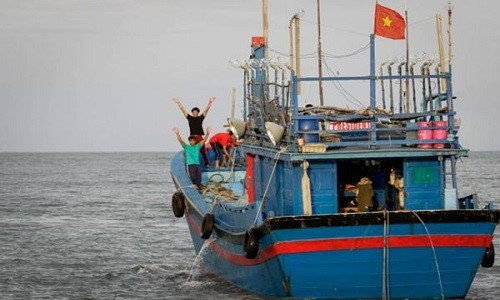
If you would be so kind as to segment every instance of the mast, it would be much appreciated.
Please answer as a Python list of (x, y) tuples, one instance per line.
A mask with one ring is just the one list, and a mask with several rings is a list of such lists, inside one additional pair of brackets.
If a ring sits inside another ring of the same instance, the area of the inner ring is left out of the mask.
[(448, 56), (449, 62), (449, 72), (451, 72), (452, 58), (453, 58), (452, 51), (452, 8), (450, 0), (448, 3), (448, 28), (449, 50)]
[[(300, 43), (300, 18), (298, 14), (296, 14), (295, 17), (295, 52), (296, 50), (295, 59), (296, 59), (295, 66), (295, 72), (297, 77), (301, 77), (301, 65), (300, 58), (301, 54)], [(301, 83), (299, 80), (298, 84), (297, 89), (299, 96), (301, 92)]]
[(293, 71), (295, 70), (294, 63), (294, 56), (293, 49), (294, 51), (293, 42), (294, 44), (293, 35), (293, 27), (294, 29), (293, 23), (295, 19), (295, 15), (290, 19), (289, 28), (289, 53), (290, 63), (290, 67)]
[(406, 49), (406, 58), (405, 69), (406, 77), (405, 84), (406, 88), (405, 99), (405, 111), (406, 113), (410, 113), (409, 89), (409, 76), (408, 78), (409, 72), (409, 50), (408, 23), (408, 11), (407, 0), (405, 0), (405, 21)]
[[(440, 68), (440, 74), (444, 74), (446, 70), (445, 63), (444, 49), (443, 40), (442, 25), (442, 21), (441, 14), (436, 14), (437, 33), (438, 37), (438, 42), (439, 56), (440, 64), (439, 62)], [(446, 92), (446, 81), (443, 77), (441, 80), (442, 89)], [(441, 89), (438, 93), (439, 94), (441, 93)]]
[(318, 34), (318, 58), (319, 86), (320, 106), (324, 106), (324, 100), (322, 76), (322, 56), (321, 39), (320, 10), (320, 0), (317, 0), (317, 14)]
[(264, 58), (267, 59), (268, 57), (268, 0), (262, 0), (263, 18), (263, 26), (264, 46)]

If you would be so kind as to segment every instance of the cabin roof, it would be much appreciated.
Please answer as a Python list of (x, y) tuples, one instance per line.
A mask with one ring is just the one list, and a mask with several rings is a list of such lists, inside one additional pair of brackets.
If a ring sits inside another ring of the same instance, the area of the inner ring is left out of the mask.
[[(468, 156), (469, 149), (430, 149), (408, 148), (403, 148), (398, 148), (364, 149), (352, 149), (354, 148), (329, 150), (325, 152), (317, 153), (282, 152), (280, 155), (280, 160), (291, 161), (300, 161), (314, 159), (366, 159), (389, 158), (413, 158), (436, 157), (440, 156), (445, 157), (455, 156), (456, 157)], [(239, 146), (244, 148), (250, 153), (262, 155), (267, 157), (274, 158), (279, 150), (257, 146), (243, 144)]]

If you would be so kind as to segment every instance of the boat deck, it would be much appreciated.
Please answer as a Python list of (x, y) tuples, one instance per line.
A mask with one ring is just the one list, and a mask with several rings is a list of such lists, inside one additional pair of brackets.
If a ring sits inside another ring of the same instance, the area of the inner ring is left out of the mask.
[(245, 172), (246, 172), (244, 168), (235, 168), (231, 173), (231, 170), (227, 168), (222, 168), (218, 169), (212, 168), (207, 168), (202, 173), (202, 184), (205, 187), (201, 189), (201, 193), (206, 203), (211, 203), (217, 199), (225, 208), (237, 208), (249, 205), (248, 198), (244, 186)]

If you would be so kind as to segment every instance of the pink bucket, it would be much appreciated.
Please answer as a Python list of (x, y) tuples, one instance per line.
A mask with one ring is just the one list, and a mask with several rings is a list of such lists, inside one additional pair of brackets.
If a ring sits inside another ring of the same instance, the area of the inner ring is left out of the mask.
[[(447, 126), (447, 121), (437, 121), (433, 122), (433, 124), (434, 127), (444, 127), (442, 128), (434, 129), (432, 133), (432, 138), (435, 139), (446, 139), (447, 137), (447, 131), (445, 127)], [(434, 148), (441, 149), (443, 149), (445, 145), (442, 143), (438, 143), (440, 144), (434, 144)]]
[[(419, 129), (417, 133), (417, 140), (431, 140), (433, 137), (433, 131), (430, 129), (425, 129), (425, 128), (433, 126), (431, 122), (423, 122), (423, 121), (418, 123)], [(433, 147), (433, 145), (431, 144), (420, 144), (416, 147), (424, 149), (429, 149)]]

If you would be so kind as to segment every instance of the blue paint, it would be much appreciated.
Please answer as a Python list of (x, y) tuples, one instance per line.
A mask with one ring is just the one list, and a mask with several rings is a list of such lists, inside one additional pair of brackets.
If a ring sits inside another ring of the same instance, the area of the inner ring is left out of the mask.
[[(203, 264), (211, 272), (237, 286), (254, 293), (267, 296), (350, 299), (357, 298), (380, 298), (382, 294), (382, 249), (344, 250), (280, 255), (260, 264), (248, 266), (233, 263), (224, 259), (209, 247), (203, 254)], [(431, 298), (440, 297), (441, 293), (432, 248), (394, 248), (389, 250), (389, 261), (390, 271), (389, 275), (390, 287), (389, 291), (392, 298)], [(467, 293), (484, 251), (480, 248), (435, 248), (445, 297), (463, 297)], [(266, 234), (261, 241), (261, 247), (265, 248), (283, 240), (295, 240), (303, 238), (314, 239), (334, 236), (339, 237), (370, 235), (381, 236), (382, 226), (351, 226), (343, 228), (330, 227), (326, 228), (283, 230), (273, 232), (272, 237)], [(495, 228), (494, 224), (480, 223), (467, 226), (460, 224), (427, 224), (431, 233), (484, 234), (491, 234)], [(241, 245), (229, 243), (219, 237), (213, 243), (235, 254), (243, 255)], [(408, 233), (414, 230), (408, 225), (396, 224), (391, 226), (391, 235), (399, 233)], [(203, 242), (191, 229), (191, 234), (197, 253), (201, 249)], [(423, 233), (417, 227), (416, 234)]]
[(438, 160), (424, 160), (406, 159), (403, 164), (404, 172), (404, 184), (406, 196), (405, 199), (405, 208), (412, 210), (443, 209), (444, 205), (443, 187), (442, 186), (440, 165)]
[(310, 119), (300, 119), (299, 121), (298, 119), (298, 124), (299, 130), (305, 132), (301, 134), (303, 139), (305, 143), (315, 143), (319, 142), (319, 134), (317, 133), (308, 133), (308, 131), (318, 131), (319, 129), (319, 124), (318, 120)]
[(310, 180), (311, 190), (311, 198), (313, 214), (325, 214), (336, 213), (338, 212), (337, 179), (337, 166), (335, 162), (327, 161), (314, 162), (310, 163), (308, 172)]

